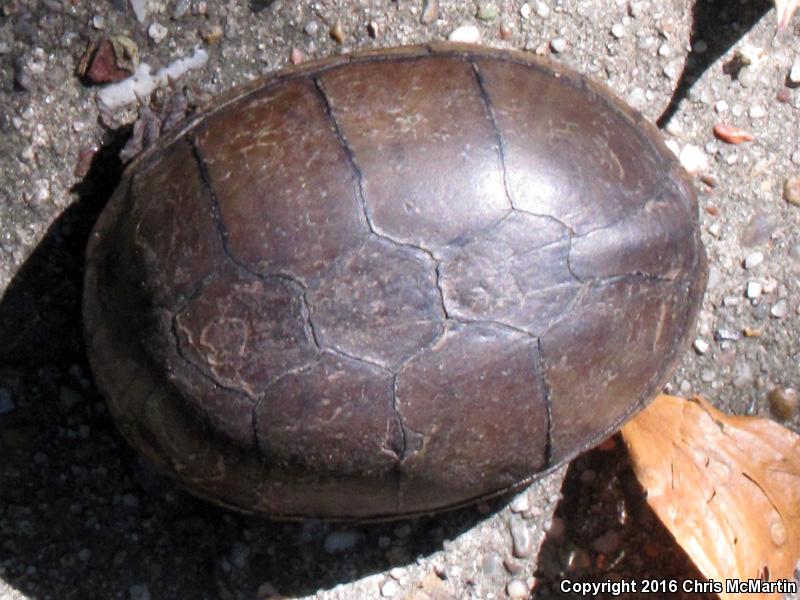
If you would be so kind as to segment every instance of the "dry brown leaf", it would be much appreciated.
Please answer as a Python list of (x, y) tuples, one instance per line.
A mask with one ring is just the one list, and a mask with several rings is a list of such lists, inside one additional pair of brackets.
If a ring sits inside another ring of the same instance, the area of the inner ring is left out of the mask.
[(782, 30), (787, 28), (790, 21), (800, 2), (800, 0), (775, 0), (775, 4), (777, 13), (778, 24), (778, 28)]
[[(690, 400), (662, 395), (622, 429), (638, 479), (647, 492), (648, 502), (665, 525), (706, 577), (724, 584), (726, 579), (792, 580), (795, 566), (800, 556), (800, 436), (768, 419), (725, 415), (699, 396)], [(739, 594), (722, 591), (721, 598), (774, 598), (779, 594)]]

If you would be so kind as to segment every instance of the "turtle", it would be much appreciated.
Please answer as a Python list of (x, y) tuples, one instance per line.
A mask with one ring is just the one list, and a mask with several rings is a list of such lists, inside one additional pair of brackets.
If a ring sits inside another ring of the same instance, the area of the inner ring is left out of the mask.
[(88, 360), (117, 427), (128, 442), (191, 493), (226, 507), (278, 519), (387, 520), (448, 510), (521, 488), (609, 436), (665, 386), (691, 336), (707, 282), (707, 260), (699, 232), (697, 198), (691, 181), (652, 124), (594, 80), (528, 53), (449, 43), (355, 52), (295, 66), (232, 89), (133, 159), (93, 229), (87, 250), (83, 313)]

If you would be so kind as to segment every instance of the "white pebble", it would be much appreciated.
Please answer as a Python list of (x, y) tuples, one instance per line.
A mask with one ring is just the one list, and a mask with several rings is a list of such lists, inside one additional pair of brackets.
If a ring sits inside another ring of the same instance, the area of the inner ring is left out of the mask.
[(717, 223), (712, 223), (708, 228), (708, 232), (714, 237), (718, 239), (722, 238), (721, 237), (721, 226)]
[(764, 260), (764, 256), (762, 252), (757, 251), (750, 254), (745, 258), (744, 263), (744, 267), (747, 269), (751, 269), (761, 264)]
[(786, 299), (781, 299), (774, 305), (772, 307), (770, 311), (771, 316), (779, 319), (785, 317), (788, 313), (788, 303)]
[(384, 597), (392, 597), (396, 595), (399, 590), (399, 587), (396, 581), (390, 579), (383, 584), (381, 588), (381, 595)]
[(747, 283), (746, 294), (747, 298), (754, 299), (760, 297), (762, 293), (763, 289), (762, 284), (758, 282), (754, 281), (750, 281)]
[(541, 18), (545, 18), (549, 17), (550, 13), (550, 8), (546, 3), (541, 0), (536, 0), (535, 5), (535, 10), (537, 15)]
[(672, 139), (665, 140), (665, 145), (671, 150), (676, 157), (680, 155), (680, 145), (676, 140)]
[(531, 9), (530, 5), (526, 2), (520, 8), (520, 14), (522, 18), (527, 19), (530, 17), (531, 13)]
[(678, 156), (679, 160), (686, 171), (693, 175), (709, 170), (709, 159), (702, 149), (691, 144), (687, 144), (683, 148)]
[(659, 47), (658, 52), (659, 56), (666, 57), (670, 55), (671, 53), (670, 47), (665, 43), (664, 43)]
[(728, 103), (724, 100), (719, 100), (715, 105), (715, 109), (718, 113), (722, 113), (726, 112), (729, 108), (729, 107)]
[(517, 579), (513, 579), (508, 583), (507, 587), (507, 591), (509, 598), (514, 599), (518, 599), (527, 598), (529, 594), (529, 591), (523, 581)]
[(624, 37), (625, 33), (625, 28), (620, 22), (612, 26), (611, 32), (614, 37), (618, 39)]
[(324, 543), (325, 551), (331, 554), (343, 552), (353, 548), (359, 543), (359, 534), (354, 531), (337, 531), (329, 534), (326, 538)]
[(696, 338), (693, 343), (694, 349), (701, 355), (707, 352), (709, 348), (709, 344), (701, 338)]
[(558, 53), (564, 53), (567, 49), (567, 41), (561, 37), (557, 37), (550, 41), (550, 46), (553, 52)]
[(795, 61), (792, 66), (790, 70), (789, 76), (789, 80), (794, 84), (800, 84), (800, 59)]
[(103, 30), (105, 27), (105, 18), (101, 15), (95, 15), (92, 19), (92, 25), (95, 29), (99, 30)]
[(752, 105), (749, 110), (749, 114), (750, 118), (755, 119), (759, 119), (765, 117), (767, 114), (767, 112), (763, 106), (759, 105)]
[(305, 25), (304, 29), (305, 33), (310, 36), (314, 36), (319, 30), (319, 26), (317, 22), (312, 20)]
[(157, 22), (153, 22), (148, 29), (148, 35), (154, 42), (159, 43), (165, 38), (168, 32), (166, 27)]
[(526, 511), (530, 509), (530, 504), (527, 492), (523, 492), (516, 497), (514, 499), (510, 504), (509, 507), (511, 511), (517, 513), (521, 513)]
[(149, 11), (149, 0), (129, 0), (137, 19), (142, 24), (146, 18)]
[(450, 41), (468, 43), (478, 43), (480, 40), (480, 31), (475, 25), (462, 25), (451, 32), (447, 39)]
[(107, 85), (100, 89), (97, 94), (98, 103), (111, 110), (136, 102), (137, 96), (148, 96), (157, 86), (166, 86), (170, 78), (176, 80), (188, 71), (202, 67), (208, 60), (208, 53), (201, 48), (197, 48), (192, 56), (177, 59), (167, 66), (160, 69), (153, 75), (150, 66), (145, 62), (140, 63), (134, 75), (116, 83)]

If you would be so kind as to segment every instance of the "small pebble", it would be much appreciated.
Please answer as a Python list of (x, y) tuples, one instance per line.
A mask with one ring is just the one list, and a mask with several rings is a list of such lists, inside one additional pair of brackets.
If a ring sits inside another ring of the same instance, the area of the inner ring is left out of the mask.
[(760, 211), (752, 217), (742, 233), (740, 237), (742, 246), (751, 248), (765, 244), (769, 241), (781, 223), (780, 218), (765, 211)]
[(148, 34), (151, 39), (156, 43), (160, 43), (166, 36), (168, 32), (166, 27), (157, 22), (153, 22), (148, 28)]
[(723, 306), (728, 307), (738, 306), (740, 303), (740, 298), (735, 296), (727, 296), (723, 298)]
[(139, 23), (143, 23), (145, 20), (149, 10), (149, 0), (130, 0), (130, 3), (133, 9), (135, 15)]
[(788, 313), (789, 308), (788, 303), (786, 299), (781, 299), (773, 305), (770, 311), (770, 315), (775, 318), (780, 319), (785, 317)]
[(517, 600), (518, 599), (528, 598), (529, 592), (524, 582), (518, 579), (512, 579), (507, 586), (507, 591), (509, 598)]
[(480, 31), (475, 25), (462, 25), (451, 32), (447, 39), (450, 41), (468, 43), (478, 43), (480, 40)]
[(4, 388), (0, 388), (0, 414), (6, 414), (11, 412), (15, 409), (15, 405), (12, 399), (11, 394), (8, 390)]
[(691, 174), (696, 174), (709, 169), (709, 159), (702, 149), (691, 144), (687, 144), (682, 149), (678, 157), (684, 169)]
[(620, 536), (616, 531), (610, 530), (594, 540), (592, 543), (592, 548), (598, 552), (601, 552), (607, 555), (613, 554), (620, 547)]
[(311, 20), (304, 26), (304, 30), (307, 35), (312, 36), (316, 35), (319, 30), (319, 26), (317, 22), (313, 20)]
[(729, 107), (728, 103), (724, 100), (719, 100), (715, 105), (715, 109), (718, 113), (722, 113), (726, 112), (729, 108)]
[(763, 291), (763, 287), (761, 283), (754, 281), (748, 281), (746, 289), (746, 297), (750, 299), (755, 299), (760, 297)]
[(522, 18), (527, 19), (530, 17), (531, 13), (531, 9), (530, 5), (526, 2), (520, 8), (520, 14)]
[(536, 0), (534, 3), (535, 7), (535, 11), (537, 15), (541, 18), (548, 18), (550, 14), (550, 9), (548, 5), (544, 1), (540, 0)]
[(797, 164), (795, 165), (800, 165), (800, 150), (797, 150), (792, 153), (791, 158), (792, 163)]
[(181, 18), (186, 15), (189, 11), (190, 7), (190, 0), (177, 0), (172, 14), (172, 18), (176, 20)]
[(329, 31), (330, 37), (339, 44), (343, 44), (345, 40), (345, 35), (342, 26), (341, 21), (337, 20), (331, 27)]
[(757, 73), (755, 69), (751, 67), (745, 66), (739, 70), (736, 79), (740, 85), (744, 88), (750, 88), (754, 86), (757, 82)]
[(103, 30), (105, 27), (105, 18), (101, 15), (95, 15), (92, 19), (92, 27), (98, 30)]
[(779, 418), (783, 420), (791, 420), (798, 411), (798, 406), (800, 403), (800, 397), (795, 389), (787, 387), (788, 388), (775, 388), (770, 391), (767, 397), (771, 411)]
[(791, 67), (789, 74), (789, 81), (793, 84), (800, 85), (800, 60), (796, 60)]
[(438, 17), (439, 6), (438, 5), (438, 0), (424, 0), (423, 6), (420, 20), (422, 24), (428, 25), (436, 21)]
[(509, 22), (504, 19), (500, 24), (499, 31), (501, 39), (508, 40), (512, 38), (514, 31), (513, 26)]
[(736, 331), (731, 330), (723, 328), (719, 328), (715, 333), (714, 337), (716, 341), (738, 341), (740, 338), (740, 334)]
[(615, 38), (620, 39), (624, 37), (625, 33), (625, 28), (621, 23), (617, 23), (612, 26), (611, 33)]
[(664, 43), (659, 47), (658, 52), (659, 56), (666, 57), (668, 57), (671, 53), (670, 47), (665, 43)]
[(302, 51), (294, 46), (290, 54), (290, 61), (294, 66), (303, 62), (305, 57)]
[(486, 2), (479, 5), (476, 15), (477, 18), (482, 21), (490, 22), (496, 19), (499, 15), (499, 11), (496, 5), (490, 2)]
[(396, 595), (399, 589), (397, 582), (392, 579), (388, 579), (381, 587), (381, 595), (388, 598)]
[(352, 549), (358, 544), (359, 538), (359, 534), (354, 531), (337, 531), (329, 534), (326, 538), (324, 544), (324, 548), (329, 554), (333, 554), (347, 551)]
[(763, 253), (759, 251), (749, 254), (744, 260), (744, 269), (750, 269), (754, 268), (763, 263), (764, 259)]
[(504, 569), (502, 557), (497, 552), (490, 552), (484, 556), (482, 563), (482, 571), (485, 576), (491, 579), (499, 579), (503, 574)]
[(530, 532), (524, 522), (515, 519), (510, 523), (510, 528), (513, 544), (513, 555), (518, 558), (526, 558), (531, 555), (533, 548), (533, 541)]
[(201, 30), (201, 37), (206, 44), (213, 45), (219, 42), (222, 38), (224, 34), (222, 27), (218, 25), (213, 25), (209, 27)]
[(514, 498), (514, 500), (510, 503), (509, 507), (512, 512), (517, 513), (521, 513), (525, 512), (530, 509), (530, 505), (529, 498), (527, 492), (523, 492)]
[(710, 369), (703, 369), (700, 374), (701, 380), (706, 383), (710, 383), (714, 381), (715, 377), (715, 372)]
[(760, 119), (766, 116), (767, 112), (763, 106), (759, 105), (754, 105), (749, 108), (749, 113), (750, 118), (755, 119)]
[(145, 584), (136, 584), (129, 587), (129, 592), (130, 600), (150, 600), (151, 597), (149, 587)]
[(551, 50), (556, 53), (562, 53), (566, 51), (568, 46), (567, 41), (562, 37), (555, 37), (550, 43)]
[(800, 206), (800, 176), (795, 175), (788, 177), (784, 184), (783, 195), (786, 202), (795, 206)]
[(705, 354), (708, 350), (710, 346), (707, 342), (700, 338), (694, 339), (693, 346), (695, 350), (696, 350), (698, 354)]

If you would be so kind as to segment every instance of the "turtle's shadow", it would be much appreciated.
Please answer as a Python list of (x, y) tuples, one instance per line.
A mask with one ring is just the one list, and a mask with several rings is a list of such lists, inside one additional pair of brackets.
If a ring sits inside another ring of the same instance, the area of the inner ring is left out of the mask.
[[(252, 598), (273, 588), (287, 595), (303, 595), (405, 564), (440, 549), (443, 543), (488, 517), (472, 507), (440, 516), (373, 525), (334, 525), (320, 522), (280, 523), (233, 513), (192, 498), (170, 482), (158, 477), (118, 436), (91, 379), (82, 342), (81, 307), (84, 252), (94, 222), (119, 181), (123, 169), (117, 156), (129, 132), (123, 131), (97, 155), (87, 176), (74, 190), (80, 198), (54, 222), (0, 299), (0, 392), (13, 401), (13, 409), (0, 414), (0, 578), (23, 593), (37, 598), (95, 598), (126, 597), (132, 585), (147, 584), (152, 598)], [(335, 541), (349, 551), (329, 552), (324, 544)], [(492, 513), (505, 501), (501, 499), (489, 504)]]
[[(690, 51), (673, 93), (667, 106), (657, 120), (657, 126), (664, 127), (677, 111), (681, 102), (687, 98), (692, 87), (718, 58), (724, 54), (762, 18), (774, 5), (770, 0), (759, 0), (744, 2), (732, 2), (728, 0), (696, 0), (692, 6), (692, 27), (690, 35)], [(736, 77), (736, 65), (725, 66)], [(698, 43), (706, 46), (701, 49)]]

